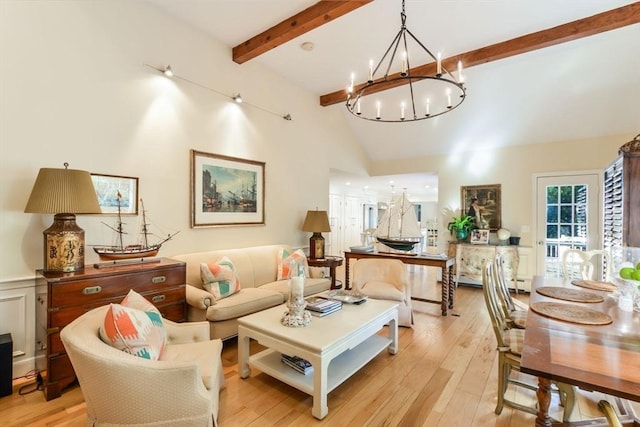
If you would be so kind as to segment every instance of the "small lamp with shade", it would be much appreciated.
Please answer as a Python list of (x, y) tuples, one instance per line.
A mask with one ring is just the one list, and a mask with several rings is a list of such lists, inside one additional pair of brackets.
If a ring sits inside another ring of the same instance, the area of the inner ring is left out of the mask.
[(316, 209), (315, 211), (311, 210), (307, 211), (306, 217), (302, 229), (304, 231), (313, 233), (310, 239), (310, 245), (309, 254), (311, 259), (322, 259), (326, 256), (324, 252), (325, 246), (325, 240), (321, 233), (331, 231), (327, 213), (326, 211), (320, 211)]

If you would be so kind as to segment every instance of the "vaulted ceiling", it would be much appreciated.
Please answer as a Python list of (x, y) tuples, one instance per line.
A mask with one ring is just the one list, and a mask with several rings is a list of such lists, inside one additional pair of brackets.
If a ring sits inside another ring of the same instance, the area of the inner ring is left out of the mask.
[[(445, 66), (453, 70), (459, 58), (464, 63), (468, 97), (458, 109), (439, 117), (412, 123), (378, 123), (357, 119), (344, 108), (345, 89), (352, 72), (358, 85), (366, 80), (370, 59), (379, 60), (400, 28), (401, 0), (354, 0), (350, 1), (284, 0), (146, 0), (229, 45), (235, 62), (257, 61), (317, 95), (319, 104), (342, 111), (355, 137), (374, 161), (408, 158), (476, 149), (589, 138), (605, 135), (638, 133), (640, 127), (640, 2), (613, 0), (494, 0), (490, 2), (472, 2), (460, 0), (406, 0), (407, 28), (431, 50), (443, 52)], [(396, 101), (398, 88), (375, 95), (386, 106)], [(428, 70), (434, 67), (433, 63), (410, 65)], [(310, 42), (314, 46), (310, 51), (301, 46)]]

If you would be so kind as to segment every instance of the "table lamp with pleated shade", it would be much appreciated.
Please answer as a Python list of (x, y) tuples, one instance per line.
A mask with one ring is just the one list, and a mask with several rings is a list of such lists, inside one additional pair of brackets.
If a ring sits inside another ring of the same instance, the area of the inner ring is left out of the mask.
[(51, 227), (44, 231), (44, 270), (48, 272), (74, 272), (84, 268), (84, 259), (85, 247), (84, 230), (75, 223), (75, 214), (84, 214), (101, 213), (101, 211), (90, 173), (82, 170), (68, 169), (69, 164), (65, 163), (65, 169), (44, 168), (40, 169), (25, 209), (25, 213), (35, 213), (54, 214), (54, 221)]

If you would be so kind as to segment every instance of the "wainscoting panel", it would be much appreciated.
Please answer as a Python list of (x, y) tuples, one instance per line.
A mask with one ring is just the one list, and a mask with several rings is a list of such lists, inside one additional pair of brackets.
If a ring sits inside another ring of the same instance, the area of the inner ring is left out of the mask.
[(13, 377), (19, 377), (34, 369), (35, 365), (35, 282), (33, 278), (26, 278), (0, 282), (0, 333), (11, 333), (13, 344)]

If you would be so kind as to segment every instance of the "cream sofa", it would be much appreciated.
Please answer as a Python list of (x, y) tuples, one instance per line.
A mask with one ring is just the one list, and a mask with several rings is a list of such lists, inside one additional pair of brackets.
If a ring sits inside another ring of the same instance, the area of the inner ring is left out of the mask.
[[(186, 296), (188, 304), (188, 321), (209, 321), (211, 338), (227, 339), (238, 334), (237, 318), (284, 303), (288, 294), (288, 280), (277, 280), (278, 254), (281, 248), (292, 251), (292, 247), (285, 245), (267, 245), (237, 249), (217, 250), (176, 255), (171, 258), (186, 262)], [(241, 291), (215, 302), (211, 294), (203, 289), (200, 274), (200, 263), (214, 262), (226, 255), (233, 263), (240, 282)], [(309, 295), (330, 289), (331, 283), (328, 278), (306, 278), (305, 283), (305, 295)]]

